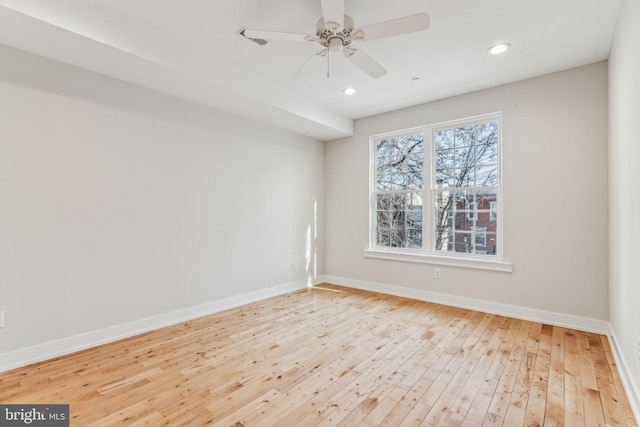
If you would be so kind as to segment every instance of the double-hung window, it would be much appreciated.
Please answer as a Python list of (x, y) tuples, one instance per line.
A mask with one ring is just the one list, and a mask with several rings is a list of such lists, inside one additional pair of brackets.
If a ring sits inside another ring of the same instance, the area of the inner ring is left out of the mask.
[(510, 271), (511, 265), (503, 260), (502, 236), (500, 148), (501, 144), (501, 115), (495, 114), (412, 129), (371, 137), (370, 244), (365, 256)]

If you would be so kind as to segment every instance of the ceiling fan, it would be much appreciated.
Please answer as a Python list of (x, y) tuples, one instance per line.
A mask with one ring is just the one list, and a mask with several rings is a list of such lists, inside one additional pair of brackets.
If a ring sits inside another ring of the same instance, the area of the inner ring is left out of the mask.
[(323, 16), (317, 22), (315, 35), (250, 29), (244, 29), (239, 33), (261, 44), (265, 44), (267, 40), (273, 41), (306, 42), (317, 43), (323, 47), (307, 63), (316, 56), (327, 56), (327, 76), (329, 76), (329, 52), (343, 52), (346, 58), (374, 79), (380, 78), (386, 74), (387, 70), (361, 50), (355, 47), (354, 44), (371, 40), (425, 30), (429, 27), (429, 16), (425, 13), (418, 14), (395, 19), (359, 28), (355, 28), (354, 22), (352, 18), (344, 14), (344, 0), (321, 0)]

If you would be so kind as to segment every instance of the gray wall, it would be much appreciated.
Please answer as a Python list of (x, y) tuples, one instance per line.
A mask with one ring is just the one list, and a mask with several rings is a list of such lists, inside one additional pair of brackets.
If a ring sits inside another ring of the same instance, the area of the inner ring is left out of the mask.
[[(640, 222), (638, 214), (640, 210), (640, 191), (636, 185), (640, 185), (640, 27), (640, 0), (624, 0), (609, 61), (610, 105), (610, 299), (610, 320), (617, 344), (621, 352), (623, 366), (630, 376), (629, 381), (635, 394), (636, 412), (640, 410)], [(640, 417), (640, 411), (635, 416)]]
[[(328, 142), (326, 148), (326, 270), (328, 275), (509, 305), (606, 321), (608, 317), (607, 293), (608, 262), (607, 105), (607, 63), (599, 63), (359, 120), (354, 137)], [(513, 263), (513, 273), (494, 272), (442, 266), (442, 280), (434, 280), (433, 265), (363, 258), (363, 251), (368, 245), (368, 207), (369, 139), (370, 135), (499, 111), (503, 113), (503, 178), (504, 256)]]
[[(0, 310), (5, 312), (5, 328), (0, 330), (1, 353), (294, 282), (303, 283), (323, 270), (323, 176), (324, 146), (320, 142), (196, 105), (96, 74), (0, 46)], [(291, 262), (296, 261), (297, 271), (292, 271)]]

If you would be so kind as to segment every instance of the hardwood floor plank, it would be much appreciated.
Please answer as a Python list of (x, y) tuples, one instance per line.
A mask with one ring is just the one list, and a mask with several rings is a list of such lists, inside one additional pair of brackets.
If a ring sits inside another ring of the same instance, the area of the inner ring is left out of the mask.
[[(476, 426), (481, 425), (487, 414), (496, 389), (514, 343), (518, 331), (522, 321), (514, 319), (505, 319), (503, 330), (504, 336), (484, 377), (483, 382), (480, 387), (462, 424), (465, 426)], [(491, 357), (491, 353), (487, 356)]]
[(565, 418), (565, 355), (564, 344), (565, 328), (554, 327), (552, 333), (551, 358), (549, 364), (549, 371), (547, 387), (547, 397), (544, 418), (544, 427), (557, 427), (564, 426)]
[(511, 399), (505, 417), (505, 425), (522, 425), (524, 422), (525, 412), (529, 401), (529, 397), (534, 378), (534, 370), (537, 359), (537, 355), (542, 325), (534, 323), (531, 326), (527, 340), (525, 351), (511, 394)]
[[(464, 387), (469, 381), (479, 361), (483, 359), (491, 336), (495, 331), (500, 320), (497, 316), (485, 315), (481, 322), (464, 344), (459, 353), (458, 357), (464, 363), (455, 368), (455, 374), (443, 394), (427, 416), (427, 421), (436, 425), (449, 425), (456, 424), (456, 419), (463, 419), (467, 411), (473, 396), (469, 394), (464, 394)], [(474, 388), (471, 383), (470, 390)]]
[(511, 396), (520, 366), (526, 354), (525, 349), (528, 335), (532, 325), (531, 322), (526, 321), (521, 323), (519, 330), (509, 356), (506, 362), (505, 367), (495, 392), (489, 408), (488, 413), (504, 418), (507, 412), (511, 400)]
[(593, 390), (598, 390), (598, 387), (596, 373), (593, 356), (591, 352), (588, 336), (586, 333), (578, 332), (576, 334), (576, 339), (578, 347), (579, 364), (581, 383), (583, 387)]
[[(487, 343), (482, 355), (477, 352), (472, 356), (478, 361), (460, 393), (449, 409), (450, 413), (457, 414), (456, 420), (460, 418), (464, 421), (468, 418), (470, 423), (475, 419), (476, 425), (480, 425), (483, 417), (476, 417), (472, 410), (472, 406), (476, 398), (482, 391), (482, 387), (488, 372), (499, 352), (500, 346), (504, 339), (506, 332), (505, 326), (510, 320), (499, 316), (494, 316), (495, 326), (489, 327), (483, 341)], [(450, 417), (445, 417), (444, 421), (453, 424), (458, 424)], [(471, 410), (471, 418), (468, 417)]]
[(565, 335), (565, 414), (565, 425), (577, 426), (585, 426), (584, 411), (584, 402), (582, 394), (582, 387), (580, 371), (580, 363), (578, 350), (577, 331), (566, 330)]
[(329, 285), (324, 285), (288, 294), (0, 374), (0, 403), (70, 403), (71, 425), (76, 426), (274, 426), (432, 426), (586, 426), (597, 425), (637, 427), (618, 375), (609, 344), (604, 336), (409, 299)]
[(524, 418), (524, 425), (532, 427), (540, 427), (544, 425), (544, 418), (546, 407), (547, 388), (551, 355), (552, 327), (548, 325), (542, 325), (535, 365), (535, 367)]
[(616, 365), (608, 340), (605, 336), (600, 336), (602, 346), (608, 363), (610, 367), (611, 374), (619, 399), (616, 399), (616, 402), (621, 403), (620, 408), (627, 426), (632, 427), (637, 427), (640, 420), (635, 419), (630, 406), (627, 401), (626, 396)]

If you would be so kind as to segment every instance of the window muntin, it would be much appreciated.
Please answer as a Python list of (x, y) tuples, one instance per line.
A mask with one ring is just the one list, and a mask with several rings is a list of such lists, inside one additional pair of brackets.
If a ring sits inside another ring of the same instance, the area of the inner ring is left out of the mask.
[(398, 250), (409, 249), (413, 251), (464, 256), (481, 256), (501, 260), (499, 208), (500, 194), (500, 164), (499, 155), (500, 133), (500, 116), (493, 115), (480, 118), (453, 122), (372, 138), (373, 178), (373, 208), (371, 249)]

